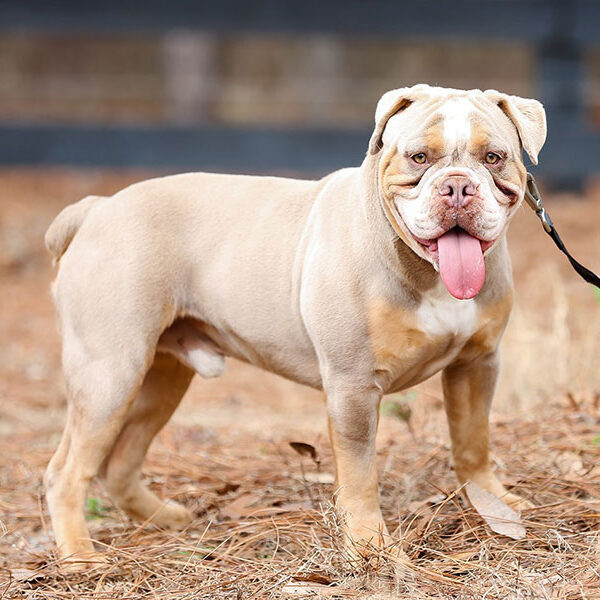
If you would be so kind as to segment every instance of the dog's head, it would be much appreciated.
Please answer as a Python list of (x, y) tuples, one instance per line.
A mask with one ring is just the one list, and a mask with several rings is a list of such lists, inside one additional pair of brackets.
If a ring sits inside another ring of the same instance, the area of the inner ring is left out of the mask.
[(538, 101), (508, 95), (492, 90), (475, 90), (465, 91), (418, 85), (386, 92), (378, 103), (375, 119), (376, 125), (369, 146), (370, 154), (380, 153), (379, 184), (386, 212), (400, 238), (416, 253), (438, 269), (450, 293), (461, 299), (474, 297), (482, 287), (485, 270), (483, 257), (502, 235), (523, 198), (526, 185), (526, 171), (522, 158), (523, 148), (534, 164), (546, 137), (546, 122), (544, 109)]

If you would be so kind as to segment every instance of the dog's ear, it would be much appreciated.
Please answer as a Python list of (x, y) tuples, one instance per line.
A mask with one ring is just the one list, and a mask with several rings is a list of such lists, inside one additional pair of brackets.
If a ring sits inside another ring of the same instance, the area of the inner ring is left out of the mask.
[(538, 155), (545, 142), (547, 133), (546, 116), (543, 106), (539, 101), (506, 94), (493, 90), (487, 90), (483, 93), (503, 111), (516, 127), (522, 146), (530, 158), (533, 164), (538, 164)]
[(417, 96), (421, 95), (429, 86), (420, 83), (419, 85), (391, 90), (383, 94), (377, 105), (375, 115), (375, 128), (372, 134), (369, 144), (369, 154), (376, 154), (383, 147), (382, 136), (388, 121), (392, 116), (405, 109), (413, 103)]

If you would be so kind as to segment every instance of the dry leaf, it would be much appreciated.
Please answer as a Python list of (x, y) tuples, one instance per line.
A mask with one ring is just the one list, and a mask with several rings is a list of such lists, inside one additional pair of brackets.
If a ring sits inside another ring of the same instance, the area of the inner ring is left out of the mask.
[(564, 589), (565, 580), (562, 575), (556, 574), (549, 576), (545, 576), (544, 574), (528, 569), (522, 569), (521, 574), (522, 579), (528, 582), (533, 592), (539, 595), (535, 597), (544, 598), (553, 598), (557, 597), (553, 593), (559, 586)]
[(314, 461), (316, 465), (320, 465), (320, 460), (317, 453), (315, 447), (309, 444), (302, 442), (289, 442), (290, 446), (299, 454), (310, 458)]
[[(215, 489), (215, 492), (219, 495), (224, 495), (231, 491), (235, 491), (240, 488), (240, 484), (237, 484), (229, 482), (225, 482), (223, 485)], [(196, 488), (197, 490), (197, 486), (195, 486)]]
[(293, 596), (310, 596), (314, 597), (316, 593), (319, 594), (324, 586), (317, 584), (312, 584), (308, 582), (300, 582), (296, 583), (287, 584), (281, 588), (281, 592)]
[(17, 568), (15, 569), (11, 569), (10, 572), (13, 579), (20, 582), (31, 582), (41, 580), (46, 576), (39, 570), (35, 570), (24, 568)]
[(318, 583), (306, 582), (302, 582), (291, 583), (287, 584), (281, 588), (281, 592), (293, 596), (301, 596), (313, 598), (319, 598), (327, 596), (337, 596), (335, 597), (345, 596), (354, 597), (357, 593), (353, 590), (341, 590), (339, 587), (323, 585)]
[(485, 490), (473, 482), (468, 482), (465, 487), (465, 491), (469, 500), (475, 509), (494, 532), (518, 540), (525, 537), (526, 531), (520, 520), (520, 513), (514, 510), (493, 494)]
[(259, 507), (254, 506), (245, 508), (240, 511), (242, 517), (251, 516), (260, 517), (281, 514), (291, 512), (297, 512), (311, 509), (310, 503), (306, 502), (296, 502), (292, 503), (287, 503), (275, 506)]
[(292, 577), (297, 581), (317, 583), (323, 585), (330, 585), (332, 582), (331, 578), (324, 575), (320, 573), (314, 572), (310, 572), (304, 573), (297, 574)]
[(247, 514), (247, 507), (255, 503), (260, 497), (254, 494), (247, 493), (240, 496), (235, 500), (228, 504), (220, 511), (222, 516), (223, 517), (235, 520), (239, 519)]
[(221, 517), (236, 520), (251, 516), (256, 517), (260, 517), (300, 511), (306, 510), (310, 510), (311, 506), (308, 502), (302, 502), (286, 503), (274, 506), (262, 506), (254, 504), (261, 498), (254, 494), (244, 494), (225, 506), (221, 511)]
[(308, 473), (304, 474), (304, 480), (311, 483), (326, 484), (331, 484), (335, 483), (335, 477), (333, 473), (325, 472), (317, 472), (315, 473)]
[(567, 451), (560, 454), (555, 458), (555, 463), (562, 475), (569, 479), (576, 479), (586, 472), (581, 457), (576, 453)]
[(468, 561), (472, 558), (477, 555), (477, 551), (464, 551), (460, 552), (454, 553), (448, 555), (448, 557), (454, 560), (461, 561)]
[(436, 505), (444, 501), (448, 497), (444, 494), (435, 494), (423, 499), (416, 500), (411, 502), (406, 506), (410, 513), (415, 513), (424, 511), (427, 506)]

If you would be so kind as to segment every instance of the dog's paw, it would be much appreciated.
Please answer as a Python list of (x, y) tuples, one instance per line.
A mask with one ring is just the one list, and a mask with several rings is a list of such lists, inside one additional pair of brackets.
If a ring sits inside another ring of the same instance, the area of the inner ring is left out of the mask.
[(385, 524), (382, 520), (374, 519), (369, 520), (365, 520), (359, 523), (354, 522), (351, 526), (346, 525), (344, 534), (345, 540), (345, 551), (347, 556), (354, 560), (363, 560), (373, 558), (391, 558), (394, 560), (408, 560), (398, 541), (394, 540), (389, 534)]
[(194, 518), (190, 511), (183, 506), (173, 501), (168, 501), (151, 517), (151, 523), (159, 527), (167, 529), (178, 530), (184, 529), (186, 527), (192, 522)]
[(509, 492), (500, 497), (502, 501), (503, 501), (512, 508), (517, 511), (520, 511), (536, 507), (533, 503), (526, 499), (516, 494), (515, 494)]
[(94, 568), (100, 568), (108, 566), (111, 563), (103, 553), (95, 552), (78, 552), (64, 558), (59, 561), (58, 566), (61, 571), (66, 574), (76, 574), (86, 572)]
[(363, 531), (361, 537), (352, 536), (348, 533), (346, 534), (345, 555), (347, 559), (355, 568), (360, 569), (368, 564), (372, 566), (379, 564), (383, 561), (391, 564), (396, 576), (403, 581), (410, 581), (414, 576), (411, 566), (412, 562), (402, 547), (401, 539), (391, 538), (383, 524), (374, 537), (371, 531)]
[(373, 531), (369, 530), (362, 530), (346, 531), (344, 537), (344, 545), (346, 556), (353, 560), (360, 560), (369, 558), (380, 554), (383, 549), (386, 545), (387, 532), (383, 531)]

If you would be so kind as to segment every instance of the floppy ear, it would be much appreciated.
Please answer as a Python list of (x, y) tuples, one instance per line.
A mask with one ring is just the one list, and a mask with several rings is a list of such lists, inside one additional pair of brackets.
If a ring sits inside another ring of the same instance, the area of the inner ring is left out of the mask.
[(388, 121), (392, 116), (408, 107), (414, 100), (416, 88), (428, 87), (421, 84), (417, 86), (394, 89), (383, 94), (377, 105), (375, 115), (375, 127), (369, 143), (369, 154), (375, 154), (383, 147), (382, 138), (385, 127)]
[(502, 93), (495, 90), (487, 90), (483, 93), (504, 112), (516, 127), (522, 146), (534, 164), (538, 165), (538, 155), (545, 141), (547, 132), (545, 111), (542, 104), (536, 100), (523, 98)]

